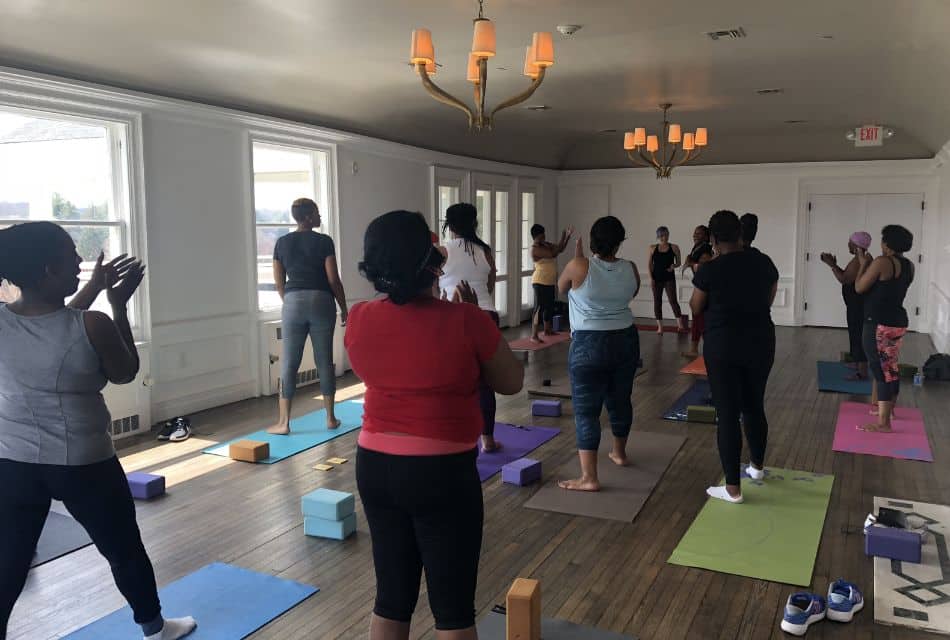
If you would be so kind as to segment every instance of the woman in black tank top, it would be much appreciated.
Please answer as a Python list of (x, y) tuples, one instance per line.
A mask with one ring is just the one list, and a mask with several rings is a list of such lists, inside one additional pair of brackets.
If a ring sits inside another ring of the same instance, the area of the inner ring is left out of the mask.
[(679, 246), (669, 243), (669, 231), (667, 227), (662, 226), (657, 229), (657, 244), (650, 245), (648, 263), (654, 299), (654, 311), (657, 324), (657, 333), (663, 334), (663, 316), (662, 297), (665, 290), (670, 305), (676, 318), (679, 332), (685, 331), (683, 316), (677, 299), (676, 282), (676, 269), (681, 265), (681, 256)]
[(858, 427), (864, 431), (892, 432), (891, 420), (900, 386), (899, 367), (900, 347), (908, 325), (908, 316), (903, 305), (906, 294), (914, 279), (914, 265), (902, 255), (912, 247), (913, 237), (910, 231), (900, 225), (887, 225), (882, 231), (882, 255), (874, 260), (861, 248), (856, 255), (860, 263), (858, 277), (855, 283), (855, 293), (865, 295), (864, 308), (865, 318), (863, 340), (869, 368), (874, 380), (872, 404), (876, 404), (871, 413), (878, 416), (879, 421)]

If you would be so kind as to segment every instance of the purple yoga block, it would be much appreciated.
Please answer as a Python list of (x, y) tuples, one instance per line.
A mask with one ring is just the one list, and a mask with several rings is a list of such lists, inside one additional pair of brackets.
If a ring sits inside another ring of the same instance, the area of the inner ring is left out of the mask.
[(561, 416), (561, 400), (545, 400), (539, 399), (537, 400), (533, 400), (531, 406), (533, 416), (557, 417)]
[(502, 481), (506, 483), (525, 486), (537, 481), (541, 479), (541, 461), (528, 458), (523, 458), (507, 464), (502, 467)]
[(897, 528), (881, 526), (871, 526), (866, 529), (865, 542), (865, 551), (867, 556), (874, 556), (914, 563), (921, 563), (922, 538), (919, 533)]
[(552, 327), (554, 332), (560, 332), (565, 329), (563, 316), (559, 315), (555, 315), (552, 319)]
[(133, 498), (140, 499), (149, 499), (161, 495), (165, 493), (165, 478), (163, 476), (140, 472), (132, 472), (127, 474), (128, 482)]

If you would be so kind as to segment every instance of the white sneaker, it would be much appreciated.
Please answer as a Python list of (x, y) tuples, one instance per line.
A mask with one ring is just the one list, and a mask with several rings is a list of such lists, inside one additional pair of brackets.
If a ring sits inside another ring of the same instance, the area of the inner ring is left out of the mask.
[(750, 462), (746, 469), (746, 472), (749, 477), (754, 480), (760, 481), (765, 478), (765, 469), (755, 469)]

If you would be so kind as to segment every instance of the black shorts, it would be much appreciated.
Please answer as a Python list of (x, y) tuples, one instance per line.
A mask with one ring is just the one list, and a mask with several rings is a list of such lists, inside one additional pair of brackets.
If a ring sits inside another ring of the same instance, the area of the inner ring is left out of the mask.
[(536, 305), (535, 308), (540, 322), (551, 322), (555, 314), (554, 309), (557, 298), (557, 291), (555, 285), (551, 285), (533, 284)]
[(484, 517), (481, 484), (476, 466), (477, 450), (453, 455), (429, 456), (401, 456), (380, 453), (359, 447), (357, 454), (357, 484), (371, 533), (377, 585), (374, 613), (380, 617), (401, 622), (410, 622), (418, 600), (421, 576), (425, 568), (430, 607), (438, 630), (466, 629), (475, 625), (475, 595)]

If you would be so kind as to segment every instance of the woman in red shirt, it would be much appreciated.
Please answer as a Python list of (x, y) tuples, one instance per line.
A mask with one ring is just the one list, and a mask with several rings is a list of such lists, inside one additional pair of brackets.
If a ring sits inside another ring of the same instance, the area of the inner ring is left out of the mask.
[(477, 444), (482, 428), (478, 386), (483, 380), (496, 392), (510, 396), (522, 390), (524, 371), (490, 317), (480, 310), (467, 282), (460, 284), (451, 302), (433, 297), (433, 287), (445, 258), (432, 243), (425, 219), (418, 213), (395, 211), (376, 218), (367, 228), (360, 271), (385, 297), (352, 307), (344, 340), (353, 369), (366, 385), (365, 409), (357, 456), (357, 482), (372, 537), (377, 593), (370, 631), (371, 640), (407, 639), (424, 568), (438, 638), (460, 640), (476, 639), (474, 600), (482, 535), (483, 511), (481, 485), (476, 467)]

